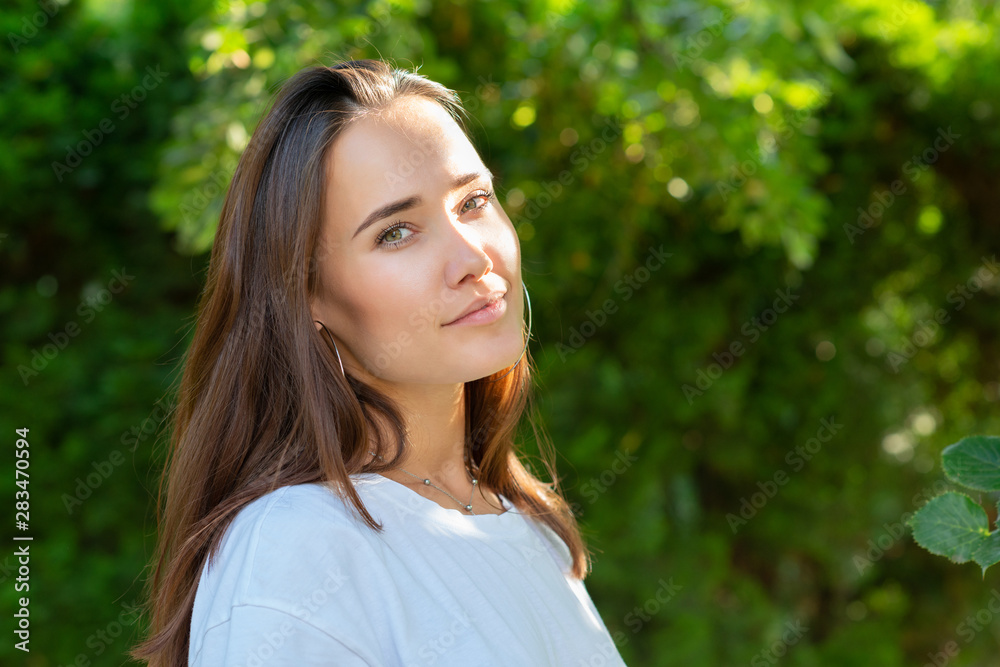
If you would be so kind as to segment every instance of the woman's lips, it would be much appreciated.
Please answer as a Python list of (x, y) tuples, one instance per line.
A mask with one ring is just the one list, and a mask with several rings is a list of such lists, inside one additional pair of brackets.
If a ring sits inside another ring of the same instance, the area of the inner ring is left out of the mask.
[(506, 294), (481, 308), (444, 326), (469, 325), (479, 325), (492, 323), (500, 319), (506, 311)]

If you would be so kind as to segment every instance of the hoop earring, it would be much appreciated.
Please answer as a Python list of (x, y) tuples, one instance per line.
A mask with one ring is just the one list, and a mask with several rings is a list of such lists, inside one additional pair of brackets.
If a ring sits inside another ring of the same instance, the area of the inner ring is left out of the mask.
[(523, 358), (528, 346), (528, 343), (531, 337), (531, 305), (526, 285), (522, 281), (522, 285), (525, 295), (528, 313), (527, 334), (525, 337), (525, 342), (519, 359), (506, 372), (499, 376), (490, 380), (491, 382), (501, 379), (515, 369)]
[(345, 380), (347, 379), (343, 364), (341, 358), (339, 354), (339, 350), (334, 340), (332, 335), (322, 322), (314, 320), (315, 323), (319, 323), (324, 331), (327, 335), (333, 345), (341, 369), (344, 376)]
[[(521, 355), (518, 359), (507, 372), (500, 376), (489, 381), (495, 381), (504, 377), (514, 369), (520, 362), (526, 352), (531, 335), (531, 308), (530, 299), (526, 285), (522, 281), (522, 286), (524, 290), (528, 313), (527, 333)], [(334, 347), (338, 362), (346, 380), (347, 378), (339, 351), (332, 335), (321, 321), (314, 320), (314, 322), (320, 324), (323, 330), (327, 335)]]

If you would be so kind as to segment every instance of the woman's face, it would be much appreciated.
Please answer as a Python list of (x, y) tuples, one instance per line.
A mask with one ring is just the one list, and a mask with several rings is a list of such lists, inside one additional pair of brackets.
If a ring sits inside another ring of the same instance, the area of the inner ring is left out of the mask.
[[(324, 219), (316, 257), (322, 287), (311, 303), (313, 318), (324, 323), (335, 337), (345, 369), (371, 381), (372, 375), (387, 382), (443, 384), (469, 382), (506, 368), (519, 359), (523, 346), (524, 299), (520, 276), (520, 248), (513, 225), (496, 199), (486, 199), (493, 190), (492, 178), (468, 138), (443, 107), (424, 97), (406, 96), (380, 116), (359, 119), (341, 133), (327, 154)], [(450, 324), (482, 298), (500, 291), (505, 309), (493, 322)], [(410, 206), (382, 208), (409, 199)]]

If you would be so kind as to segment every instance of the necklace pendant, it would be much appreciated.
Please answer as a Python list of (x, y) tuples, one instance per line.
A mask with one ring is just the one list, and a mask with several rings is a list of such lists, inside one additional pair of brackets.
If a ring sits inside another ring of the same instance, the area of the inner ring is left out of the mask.
[(466, 509), (471, 512), (472, 510), (472, 506), (470, 505), (465, 505)]

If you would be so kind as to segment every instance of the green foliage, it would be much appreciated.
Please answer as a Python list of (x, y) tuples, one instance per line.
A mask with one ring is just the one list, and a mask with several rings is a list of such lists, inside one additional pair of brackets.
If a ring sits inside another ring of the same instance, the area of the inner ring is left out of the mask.
[(942, 463), (945, 474), (952, 481), (968, 488), (988, 492), (1000, 492), (1000, 436), (970, 436), (944, 449), (942, 453)]
[[(1000, 648), (990, 632), (963, 633), (963, 620), (988, 607), (982, 579), (902, 540), (903, 518), (948, 488), (932, 474), (941, 448), (970, 432), (1000, 432), (998, 214), (1000, 17), (991, 3), (852, 0), (586, 3), (518, 2), (269, 2), (41, 3), (19, 0), (0, 9), (0, 201), (0, 356), (0, 434), (31, 428), (32, 654), (0, 645), (1, 663), (118, 665), (142, 623), (131, 612), (152, 546), (155, 495), (170, 397), (165, 394), (188, 336), (219, 209), (233, 165), (276, 85), (302, 67), (340, 57), (383, 57), (458, 89), (473, 115), (476, 146), (499, 179), (497, 196), (517, 227), (532, 304), (541, 414), (557, 446), (563, 483), (596, 552), (588, 587), (629, 665), (733, 665), (775, 658), (788, 665), (913, 665), (957, 642), (956, 667), (992, 662)], [(2, 608), (15, 609), (13, 548), (0, 554)], [(157, 86), (139, 91), (148, 66), (166, 73)], [(831, 415), (844, 428), (828, 439), (818, 428)], [(14, 455), (0, 457), (0, 477), (13, 480)], [(135, 277), (113, 293), (113, 270)], [(682, 588), (662, 603), (661, 579)], [(776, 290), (798, 298), (778, 313)], [(750, 515), (735, 533), (726, 516)], [(653, 271), (653, 249), (671, 254)], [(621, 453), (639, 460), (622, 470)], [(788, 622), (809, 629), (795, 637)]]
[[(954, 492), (948, 492), (933, 498), (909, 519), (915, 541), (930, 552), (947, 557), (958, 564), (973, 560), (981, 566), (984, 578), (988, 567), (1000, 561), (1000, 529), (990, 531), (989, 518), (982, 507), (966, 495)], [(968, 488), (990, 492), (1000, 492), (1000, 436), (969, 436), (943, 450), (942, 454), (943, 470), (950, 480)]]

